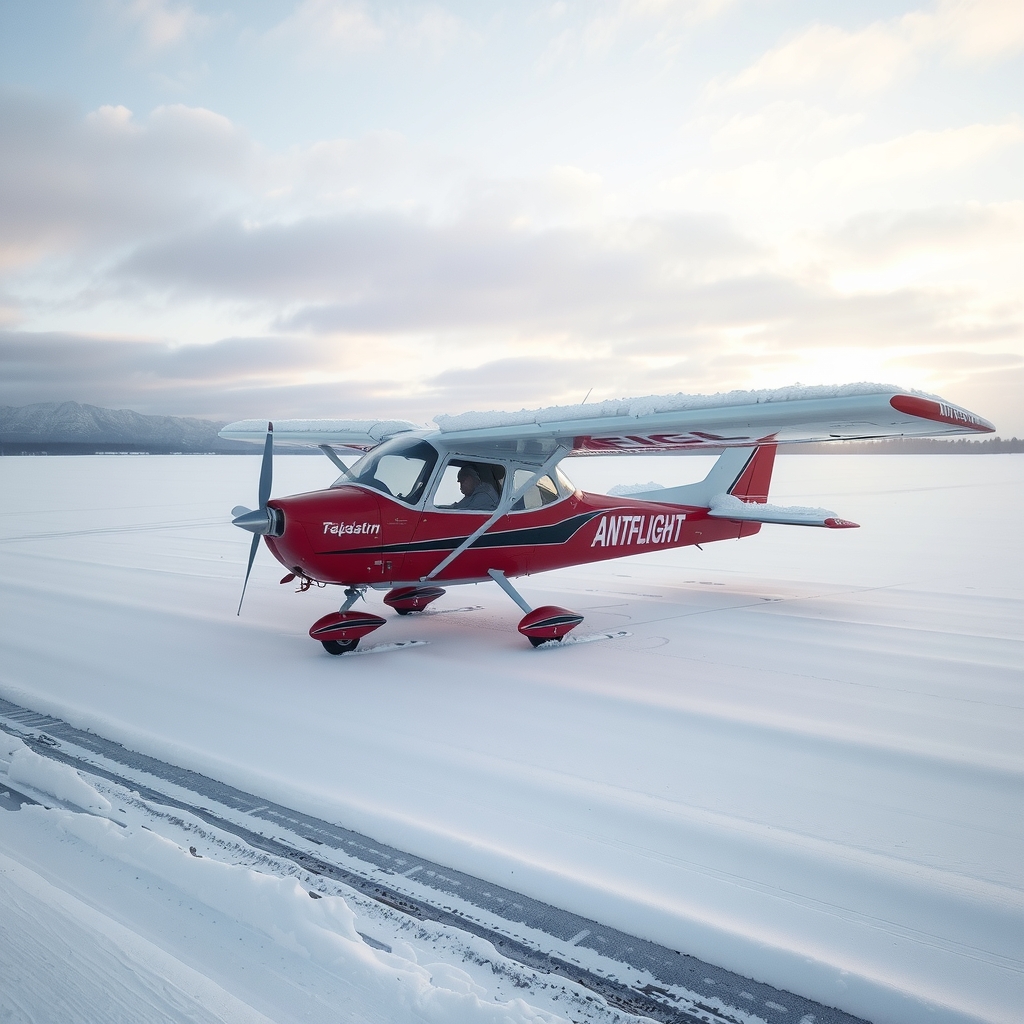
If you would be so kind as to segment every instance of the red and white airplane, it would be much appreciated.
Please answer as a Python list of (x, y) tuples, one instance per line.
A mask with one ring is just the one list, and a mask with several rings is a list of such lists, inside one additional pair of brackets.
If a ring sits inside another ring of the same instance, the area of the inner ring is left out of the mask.
[[(445, 586), (494, 580), (525, 611), (518, 628), (534, 645), (561, 639), (584, 619), (579, 613), (552, 605), (532, 609), (509, 581), (515, 577), (620, 556), (754, 535), (764, 523), (843, 529), (857, 526), (824, 509), (782, 508), (767, 503), (774, 458), (779, 444), (873, 438), (988, 433), (995, 429), (988, 421), (937, 397), (867, 383), (837, 387), (804, 387), (703, 396), (671, 395), (511, 413), (473, 413), (435, 418), (436, 428), (420, 429), (406, 421), (290, 420), (273, 425), (251, 420), (234, 422), (220, 431), (222, 437), (264, 443), (258, 509), (234, 508), (233, 524), (253, 533), (245, 584), (261, 537), (288, 572), (282, 583), (298, 578), (302, 590), (315, 583), (345, 586), (345, 603), (313, 624), (309, 634), (334, 655), (354, 650), (360, 639), (387, 622), (382, 616), (352, 607), (369, 589), (388, 591), (383, 601), (401, 615), (421, 610), (444, 593)], [(704, 481), (621, 497), (582, 492), (563, 474), (560, 463), (568, 457), (602, 454), (654, 454), (724, 448)], [(270, 500), (273, 440), (320, 447), (342, 473), (328, 489)], [(349, 467), (334, 445), (360, 457)]]

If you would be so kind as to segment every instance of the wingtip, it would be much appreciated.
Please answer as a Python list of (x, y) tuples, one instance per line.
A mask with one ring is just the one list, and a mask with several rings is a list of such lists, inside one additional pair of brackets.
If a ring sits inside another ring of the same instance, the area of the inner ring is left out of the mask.
[(906, 415), (963, 428), (980, 433), (994, 433), (996, 428), (991, 422), (967, 410), (944, 401), (936, 401), (912, 395), (898, 394), (891, 398), (889, 404), (895, 410)]

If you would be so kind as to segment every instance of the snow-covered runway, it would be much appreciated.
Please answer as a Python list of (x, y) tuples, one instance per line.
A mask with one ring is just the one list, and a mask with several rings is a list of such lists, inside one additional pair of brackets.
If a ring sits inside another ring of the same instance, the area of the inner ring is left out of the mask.
[[(530, 649), (514, 629), (520, 613), (494, 585), (453, 590), (437, 607), (484, 606), (451, 614), (391, 619), (373, 640), (430, 640), (427, 646), (372, 658), (330, 658), (305, 635), (308, 624), (338, 603), (332, 590), (292, 595), (266, 552), (258, 557), (241, 620), (234, 618), (247, 538), (226, 524), (226, 510), (255, 492), (255, 458), (1, 459), (1, 694), (139, 749), (589, 917), (876, 1021), (1015, 1020), (1024, 1001), (1024, 826), (1023, 556), (1014, 513), (1024, 498), (1024, 460), (1018, 456), (780, 457), (771, 497), (781, 503), (829, 505), (864, 528), (840, 533), (776, 527), (742, 542), (607, 563), (521, 581), (528, 600), (563, 604), (587, 615), (581, 631), (627, 629), (630, 637), (551, 651)], [(568, 471), (583, 486), (701, 474), (703, 459), (573, 462)], [(321, 485), (332, 476), (325, 459), (278, 459), (275, 494)]]

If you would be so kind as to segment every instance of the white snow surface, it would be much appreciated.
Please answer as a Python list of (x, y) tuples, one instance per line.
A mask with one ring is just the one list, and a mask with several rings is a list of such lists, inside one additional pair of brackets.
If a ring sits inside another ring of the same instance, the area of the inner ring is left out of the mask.
[(20, 739), (0, 734), (0, 754), (6, 753), (9, 759), (8, 776), (12, 783), (26, 785), (39, 792), (53, 797), (82, 809), (102, 813), (110, 811), (111, 806), (108, 800), (100, 794), (71, 767), (41, 756), (28, 748)]
[[(229, 526), (229, 508), (256, 493), (260, 457), (0, 458), (0, 696), (462, 870), (884, 1024), (1018, 1022), (1024, 999), (1024, 557), (1017, 511), (1024, 503), (1022, 456), (784, 456), (777, 460), (771, 500), (795, 505), (826, 501), (863, 525), (857, 532), (768, 527), (742, 541), (610, 561), (519, 581), (527, 600), (582, 611), (585, 631), (628, 629), (630, 637), (538, 653), (514, 629), (521, 613), (495, 585), (452, 590), (434, 606), (482, 609), (389, 619), (372, 640), (429, 639), (429, 646), (373, 658), (330, 658), (305, 634), (311, 622), (339, 603), (336, 591), (277, 586), (282, 569), (261, 549), (240, 619), (234, 616), (249, 536)], [(45, 970), (65, 971), (76, 1006), (60, 1019), (300, 1019), (338, 1019), (551, 1019), (561, 1011), (528, 992), (521, 1004), (450, 962), (390, 978), (391, 962), (354, 942), (342, 903), (319, 909), (287, 879), (185, 852), (187, 846), (65, 809), (0, 812), (0, 1013), (38, 1005)], [(705, 474), (710, 458), (639, 458), (574, 464), (575, 482), (590, 490), (648, 480), (674, 486)], [(277, 458), (276, 495), (328, 485), (335, 472), (326, 459)], [(169, 1001), (166, 1015), (119, 1012), (145, 990), (146, 1008)], [(0, 774), (22, 756), (9, 743)]]
[[(203, 1021), (337, 1020), (345, 1010), (349, 1019), (470, 1024), (552, 1024), (565, 1018), (533, 1008), (520, 998), (494, 1002), (467, 972), (448, 964), (418, 964), (414, 957), (371, 948), (356, 930), (356, 914), (343, 897), (328, 895), (314, 900), (296, 877), (285, 877), (191, 852), (147, 828), (118, 825), (101, 818), (31, 807), (3, 820), (6, 827), (0, 838), (0, 940), (0, 1019), (23, 1021)], [(172, 918), (174, 901), (198, 919), (209, 918), (215, 935), (203, 935), (205, 964), (188, 945), (201, 929)], [(262, 994), (263, 1011), (249, 1003), (258, 988), (244, 973), (258, 966), (276, 973), (274, 991)], [(4, 854), (14, 840), (49, 846), (36, 867)], [(143, 889), (149, 895), (151, 920), (124, 925)], [(98, 882), (115, 891), (101, 911), (87, 905), (95, 899)], [(238, 970), (249, 948), (271, 948), (273, 967), (254, 956)], [(102, 860), (83, 880), (74, 859)], [(86, 882), (85, 900), (71, 891)], [(195, 958), (203, 970), (182, 961)]]
[(909, 394), (941, 401), (937, 396), (889, 385), (862, 382), (842, 385), (794, 385), (781, 388), (746, 391), (738, 390), (710, 395), (692, 395), (682, 393), (607, 400), (590, 404), (580, 404), (514, 412), (487, 411), (437, 416), (433, 419), (443, 433), (458, 431), (612, 417), (640, 417), (654, 414), (749, 405), (887, 394)]

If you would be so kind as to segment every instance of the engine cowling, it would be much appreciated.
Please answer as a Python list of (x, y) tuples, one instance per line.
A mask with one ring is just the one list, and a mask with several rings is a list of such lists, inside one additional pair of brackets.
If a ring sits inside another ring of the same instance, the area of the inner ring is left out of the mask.
[(357, 486), (347, 486), (276, 499), (269, 504), (283, 513), (285, 527), (281, 536), (267, 536), (266, 543), (277, 559), (290, 570), (322, 582), (349, 585), (381, 581), (384, 574), (383, 537), (380, 504), (373, 490)]

